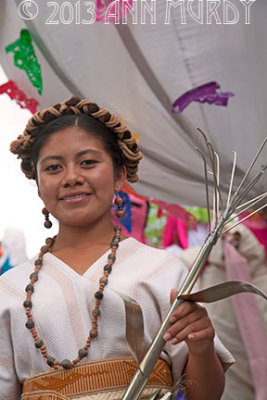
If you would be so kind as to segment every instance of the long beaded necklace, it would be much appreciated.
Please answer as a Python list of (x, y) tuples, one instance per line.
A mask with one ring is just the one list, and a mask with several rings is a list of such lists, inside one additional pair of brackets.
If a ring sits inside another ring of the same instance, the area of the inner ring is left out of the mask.
[(98, 337), (98, 317), (100, 314), (100, 303), (103, 297), (104, 288), (108, 283), (108, 276), (112, 270), (112, 266), (116, 259), (116, 251), (119, 245), (120, 240), (121, 226), (115, 226), (114, 229), (115, 234), (113, 237), (111, 244), (111, 252), (108, 256), (107, 264), (103, 268), (104, 272), (102, 277), (99, 280), (99, 288), (95, 295), (95, 307), (92, 312), (92, 327), (84, 347), (78, 350), (78, 355), (75, 360), (64, 359), (62, 362), (57, 360), (49, 354), (43, 340), (39, 337), (35, 328), (35, 324), (31, 312), (33, 304), (31, 299), (34, 291), (34, 285), (38, 278), (38, 274), (43, 265), (43, 257), (45, 253), (50, 252), (56, 237), (46, 239), (46, 244), (40, 250), (38, 257), (34, 262), (35, 268), (34, 272), (30, 276), (30, 283), (26, 286), (25, 290), (27, 294), (26, 298), (23, 304), (27, 317), (26, 328), (30, 330), (33, 338), (35, 347), (40, 350), (43, 356), (47, 361), (48, 366), (54, 369), (61, 367), (65, 369), (69, 369), (75, 366), (84, 358), (88, 355), (88, 350), (91, 344), (91, 339)]

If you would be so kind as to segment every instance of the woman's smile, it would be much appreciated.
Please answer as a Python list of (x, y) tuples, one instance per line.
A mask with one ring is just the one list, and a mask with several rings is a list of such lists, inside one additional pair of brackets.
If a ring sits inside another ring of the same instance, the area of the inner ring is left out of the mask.
[(91, 193), (76, 193), (72, 194), (68, 194), (63, 197), (60, 198), (60, 201), (63, 201), (67, 203), (78, 203), (86, 199), (93, 194)]

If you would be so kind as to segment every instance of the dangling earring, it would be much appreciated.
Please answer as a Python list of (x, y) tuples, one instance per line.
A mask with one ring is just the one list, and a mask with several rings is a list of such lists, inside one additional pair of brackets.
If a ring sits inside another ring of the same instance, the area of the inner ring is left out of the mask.
[(120, 219), (124, 217), (124, 212), (122, 204), (123, 204), (123, 199), (118, 195), (120, 194), (116, 194), (116, 197), (114, 202), (118, 209), (117, 210), (115, 214), (119, 219), (120, 217)]
[(50, 229), (52, 227), (52, 223), (49, 219), (49, 212), (46, 208), (45, 206), (42, 210), (42, 212), (45, 217), (44, 227), (48, 229)]

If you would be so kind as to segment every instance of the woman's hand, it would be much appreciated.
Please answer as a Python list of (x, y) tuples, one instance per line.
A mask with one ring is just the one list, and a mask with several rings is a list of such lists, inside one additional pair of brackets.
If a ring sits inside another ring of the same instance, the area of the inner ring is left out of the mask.
[[(205, 308), (194, 302), (185, 301), (179, 305), (179, 306), (170, 317), (171, 326), (164, 335), (164, 340), (171, 342), (169, 343), (176, 344), (185, 341), (191, 353), (200, 354), (208, 350), (213, 347), (213, 341), (215, 333), (213, 326), (208, 316), (208, 314)], [(171, 292), (171, 302), (172, 304), (178, 293), (178, 291), (174, 289)]]
[[(165, 340), (175, 344), (185, 341), (189, 349), (187, 362), (185, 366), (184, 373), (185, 379), (191, 383), (186, 390), (186, 396), (188, 400), (219, 400), (223, 393), (225, 380), (222, 365), (216, 353), (214, 346), (214, 340), (215, 332), (212, 324), (208, 316), (206, 309), (194, 302), (184, 301), (173, 313), (170, 318), (171, 325), (164, 335)], [(171, 302), (172, 304), (179, 291), (173, 289), (171, 292)]]

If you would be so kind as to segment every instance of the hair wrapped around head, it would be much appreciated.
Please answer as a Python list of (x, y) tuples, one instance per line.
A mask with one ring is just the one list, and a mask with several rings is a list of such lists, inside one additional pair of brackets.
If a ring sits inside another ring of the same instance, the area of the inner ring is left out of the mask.
[(93, 117), (109, 128), (116, 134), (118, 146), (121, 149), (123, 162), (127, 171), (127, 180), (130, 182), (136, 182), (138, 178), (137, 174), (138, 164), (142, 157), (135, 138), (123, 122), (113, 114), (94, 103), (88, 100), (82, 100), (77, 97), (73, 97), (53, 106), (45, 109), (33, 115), (28, 122), (23, 134), (18, 136), (17, 140), (13, 141), (10, 147), (11, 152), (17, 155), (21, 160), (21, 168), (28, 179), (36, 179), (32, 161), (32, 150), (38, 134), (42, 128), (46, 126), (49, 122), (65, 115), (69, 115), (73, 114), (78, 116), (82, 114), (88, 115)]

